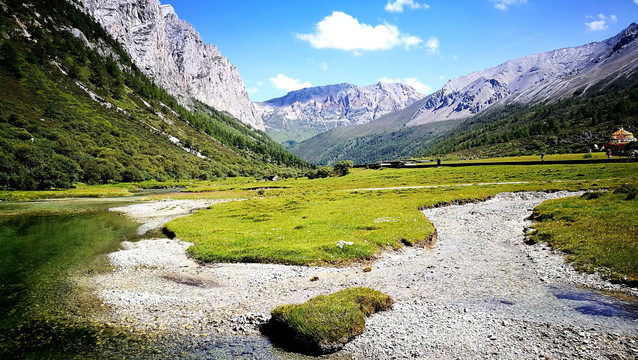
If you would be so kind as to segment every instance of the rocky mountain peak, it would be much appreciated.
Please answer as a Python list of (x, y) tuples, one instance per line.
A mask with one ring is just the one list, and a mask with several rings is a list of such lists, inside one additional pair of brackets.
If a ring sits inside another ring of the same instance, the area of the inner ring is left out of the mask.
[(264, 129), (263, 122), (256, 116), (254, 107), (245, 89), (243, 81), (236, 68), (224, 57), (214, 45), (205, 44), (196, 30), (184, 20), (179, 19), (173, 7), (168, 4), (162, 4), (157, 0), (79, 0), (83, 10), (95, 19), (115, 38), (120, 42), (129, 53), (136, 64), (144, 73), (174, 96), (184, 105), (189, 106), (196, 100), (228, 113), (246, 124), (258, 129)]
[(177, 17), (177, 15), (172, 5), (168, 4), (163, 4), (165, 5), (160, 5), (160, 8), (162, 12), (162, 17), (166, 18), (169, 15)]
[(634, 23), (617, 35), (604, 41), (592, 43), (577, 47), (566, 48), (527, 56), (511, 60), (495, 67), (473, 73), (450, 80), (443, 88), (424, 99), (422, 107), (414, 113), (407, 125), (412, 126), (451, 120), (456, 120), (470, 117), (496, 105), (513, 103), (534, 104), (562, 99), (573, 95), (576, 91), (585, 92), (588, 88), (612, 75), (620, 77), (636, 71), (638, 67), (638, 26)]
[(368, 123), (388, 113), (402, 109), (425, 96), (406, 84), (379, 83), (361, 87), (353, 84), (345, 83), (307, 88), (291, 92), (282, 97), (256, 104), (258, 113), (263, 119), (267, 133), (280, 142), (291, 141), (299, 141), (336, 127), (348, 126)]

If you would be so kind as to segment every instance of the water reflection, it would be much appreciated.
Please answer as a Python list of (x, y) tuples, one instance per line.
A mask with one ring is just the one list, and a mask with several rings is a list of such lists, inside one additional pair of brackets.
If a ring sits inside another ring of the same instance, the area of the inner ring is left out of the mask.
[(616, 297), (570, 285), (554, 285), (549, 288), (555, 297), (559, 299), (564, 300), (569, 304), (569, 306), (582, 313), (587, 315), (609, 317), (617, 317), (625, 319), (634, 320), (638, 319), (638, 302), (629, 299), (625, 300)]

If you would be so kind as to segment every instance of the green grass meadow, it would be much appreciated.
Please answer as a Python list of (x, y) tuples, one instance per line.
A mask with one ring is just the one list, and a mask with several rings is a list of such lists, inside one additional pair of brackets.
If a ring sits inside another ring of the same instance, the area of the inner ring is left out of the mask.
[(182, 240), (195, 243), (189, 250), (192, 256), (205, 262), (249, 262), (306, 265), (340, 265), (372, 259), (383, 251), (426, 242), (434, 235), (435, 229), (418, 209), (442, 204), (484, 200), (500, 192), (515, 191), (547, 191), (601, 189), (613, 188), (634, 178), (638, 171), (638, 164), (618, 164), (515, 166), (502, 165), (455, 168), (358, 170), (345, 177), (309, 180), (305, 179), (289, 179), (275, 182), (237, 181), (200, 184), (185, 190), (187, 194), (202, 196), (209, 194), (219, 195), (225, 191), (243, 195), (245, 200), (216, 205), (190, 216), (177, 219), (167, 224), (166, 228)]
[(587, 272), (597, 271), (610, 280), (623, 282), (638, 283), (638, 200), (635, 196), (638, 183), (603, 193), (587, 193), (583, 196), (547, 201), (536, 208), (533, 215), (535, 231), (531, 237), (532, 241), (542, 241), (567, 254), (567, 258), (577, 269)]
[[(601, 235), (618, 233), (620, 229), (635, 242), (636, 228), (635, 201), (615, 201), (621, 196), (612, 191), (627, 183), (634, 183), (638, 173), (638, 163), (605, 164), (505, 165), (428, 168), (424, 169), (355, 169), (347, 176), (318, 179), (292, 178), (272, 182), (249, 177), (223, 178), (205, 181), (149, 182), (92, 186), (77, 185), (75, 189), (56, 191), (1, 192), (0, 200), (25, 201), (52, 198), (129, 196), (141, 189), (169, 189), (167, 193), (157, 193), (135, 197), (135, 200), (188, 199), (236, 199), (241, 201), (218, 204), (189, 216), (177, 219), (167, 224), (166, 228), (182, 240), (195, 243), (188, 251), (196, 259), (207, 262), (248, 262), (305, 265), (341, 265), (372, 260), (382, 252), (407, 246), (428, 245), (436, 230), (419, 209), (447, 204), (484, 200), (501, 192), (523, 191), (595, 190), (610, 189), (608, 194), (592, 200), (576, 200), (583, 211), (570, 210), (575, 221), (548, 221), (539, 225), (536, 240), (552, 237), (550, 244), (567, 252), (568, 258), (584, 271), (599, 270), (612, 278), (636, 279), (636, 246), (627, 244), (611, 245), (613, 239)], [(576, 231), (544, 235), (561, 224), (568, 229), (583, 228)], [(562, 238), (576, 238), (580, 249), (557, 242)], [(521, 158), (502, 158), (501, 161), (521, 160)], [(559, 200), (548, 204), (573, 201)], [(542, 205), (541, 212), (549, 205)], [(584, 255), (575, 255), (580, 250)], [(598, 259), (607, 259), (602, 263)]]

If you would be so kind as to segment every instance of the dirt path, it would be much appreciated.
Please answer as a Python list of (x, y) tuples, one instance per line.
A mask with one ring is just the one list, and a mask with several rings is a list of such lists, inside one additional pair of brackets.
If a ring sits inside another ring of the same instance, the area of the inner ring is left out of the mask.
[[(123, 250), (109, 255), (117, 271), (90, 279), (103, 301), (112, 307), (111, 321), (141, 330), (171, 330), (200, 339), (222, 334), (257, 334), (257, 324), (267, 319), (269, 311), (277, 305), (301, 302), (311, 297), (336, 291), (351, 286), (366, 286), (385, 292), (395, 299), (395, 309), (380, 313), (369, 319), (364, 333), (335, 355), (357, 358), (414, 358), (449, 359), (464, 358), (534, 359), (544, 356), (554, 359), (571, 358), (636, 358), (638, 354), (638, 334), (637, 309), (620, 301), (577, 288), (569, 284), (583, 284), (610, 289), (621, 289), (592, 276), (580, 276), (562, 262), (562, 257), (539, 245), (523, 245), (524, 228), (528, 225), (524, 220), (542, 200), (570, 195), (566, 193), (519, 193), (499, 195), (483, 203), (426, 210), (425, 215), (438, 227), (439, 239), (434, 249), (407, 248), (401, 251), (384, 254), (373, 264), (371, 272), (363, 272), (361, 267), (325, 268), (253, 264), (215, 264), (201, 267), (182, 253), (188, 244), (162, 239), (126, 243)], [(309, 281), (316, 275), (320, 280)]]

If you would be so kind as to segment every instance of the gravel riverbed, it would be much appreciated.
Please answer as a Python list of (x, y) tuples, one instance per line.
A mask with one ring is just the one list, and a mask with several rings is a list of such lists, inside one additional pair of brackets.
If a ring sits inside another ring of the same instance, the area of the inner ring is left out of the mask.
[(409, 358), (432, 359), (536, 359), (540, 358), (631, 359), (638, 357), (638, 307), (634, 299), (622, 300), (584, 289), (580, 286), (637, 296), (636, 290), (605, 282), (596, 275), (580, 275), (563, 262), (563, 257), (542, 245), (524, 245), (524, 235), (532, 209), (544, 200), (579, 194), (560, 192), (556, 193), (503, 193), (486, 202), (424, 210), (438, 231), (438, 240), (433, 249), (409, 248), (383, 254), (371, 265), (372, 271), (364, 273), (362, 265), (340, 268), (307, 267), (257, 264), (199, 264), (186, 256), (184, 251), (190, 244), (168, 239), (150, 239), (133, 243), (125, 241), (121, 250), (108, 255), (115, 271), (90, 278), (98, 295), (109, 308), (109, 321), (140, 331), (171, 331), (197, 339), (234, 335), (258, 336), (258, 325), (268, 320), (270, 310), (279, 305), (302, 302), (317, 295), (331, 293), (350, 286), (365, 286), (388, 293), (395, 301), (394, 309), (376, 314), (367, 320), (365, 332), (332, 357), (364, 359)]
[(227, 202), (232, 200), (213, 200), (201, 199), (197, 200), (167, 200), (144, 203), (108, 209), (111, 211), (122, 213), (143, 224), (137, 230), (138, 235), (143, 235), (150, 230), (162, 228), (161, 227), (166, 223), (176, 218), (190, 214), (197, 210), (219, 203)]

